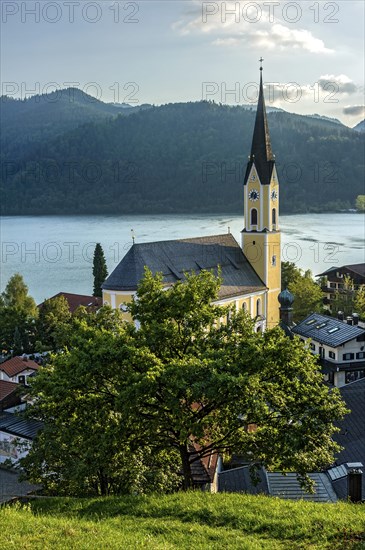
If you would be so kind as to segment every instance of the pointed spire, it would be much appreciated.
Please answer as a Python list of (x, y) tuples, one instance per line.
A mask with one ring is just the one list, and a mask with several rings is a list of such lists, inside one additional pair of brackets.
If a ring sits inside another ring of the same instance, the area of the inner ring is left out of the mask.
[(254, 162), (262, 184), (269, 184), (275, 158), (272, 152), (269, 130), (265, 105), (262, 74), (262, 58), (260, 58), (260, 79), (259, 94), (256, 115), (255, 123), (252, 142), (250, 159), (249, 163), (250, 169)]

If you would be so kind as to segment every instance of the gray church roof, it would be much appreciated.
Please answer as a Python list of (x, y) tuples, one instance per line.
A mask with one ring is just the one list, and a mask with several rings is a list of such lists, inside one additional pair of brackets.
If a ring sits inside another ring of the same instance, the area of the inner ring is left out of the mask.
[(219, 295), (220, 299), (265, 290), (265, 286), (248, 261), (237, 242), (231, 234), (224, 234), (204, 237), (156, 242), (134, 244), (116, 268), (105, 281), (102, 288), (108, 290), (132, 291), (136, 289), (144, 274), (144, 267), (147, 266), (154, 274), (161, 271), (165, 285), (172, 285), (180, 280), (184, 280), (184, 273), (193, 271), (198, 274), (201, 270), (217, 270), (217, 266), (220, 266), (223, 281)]
[(313, 339), (313, 340), (332, 347), (336, 347), (365, 334), (365, 330), (358, 326), (350, 325), (343, 321), (327, 316), (315, 313), (313, 313), (296, 326), (292, 328), (292, 333), (302, 336)]

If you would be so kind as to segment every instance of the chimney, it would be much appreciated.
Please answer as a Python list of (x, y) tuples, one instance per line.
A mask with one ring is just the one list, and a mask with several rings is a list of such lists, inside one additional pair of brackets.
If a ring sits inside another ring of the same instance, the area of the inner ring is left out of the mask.
[(338, 311), (337, 316), (338, 320), (344, 321), (344, 312), (342, 311)]
[(354, 468), (348, 471), (347, 479), (348, 497), (351, 502), (356, 503), (362, 503), (362, 477), (363, 473), (361, 469), (357, 468)]
[(359, 315), (357, 313), (353, 313), (352, 316), (353, 325), (358, 325), (359, 321)]
[(352, 321), (353, 321), (351, 316), (348, 316), (346, 320), (348, 325), (352, 325)]

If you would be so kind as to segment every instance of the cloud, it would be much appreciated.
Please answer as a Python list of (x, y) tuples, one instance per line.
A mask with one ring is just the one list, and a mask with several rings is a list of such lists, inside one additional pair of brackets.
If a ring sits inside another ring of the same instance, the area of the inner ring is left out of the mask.
[(269, 48), (292, 49), (302, 49), (314, 53), (333, 53), (333, 50), (326, 48), (324, 42), (320, 39), (314, 37), (310, 31), (303, 29), (292, 29), (280, 24), (275, 24), (267, 31), (256, 31), (253, 37), (258, 45)]
[(314, 53), (333, 53), (333, 50), (326, 48), (322, 40), (315, 38), (308, 30), (293, 30), (281, 25), (274, 25), (270, 31), (251, 31), (224, 38), (218, 38), (213, 41), (213, 45), (220, 46), (236, 47), (245, 42), (249, 43), (268, 50), (276, 49), (285, 50), (300, 49)]
[(337, 75), (331, 75), (327, 74), (320, 77), (318, 81), (319, 86), (323, 90), (329, 91), (333, 91), (333, 87), (335, 86), (337, 92), (340, 93), (351, 94), (356, 93), (357, 89), (356, 85), (350, 78), (343, 74)]
[[(172, 25), (172, 29), (183, 36), (195, 33), (212, 36), (214, 45), (221, 47), (237, 47), (244, 43), (253, 44), (262, 48), (286, 50), (299, 49), (313, 53), (331, 54), (334, 50), (326, 47), (322, 39), (315, 37), (310, 30), (302, 29), (292, 29), (280, 23), (271, 23), (269, 19), (269, 12), (262, 11), (258, 21), (260, 30), (257, 30), (256, 21), (245, 19), (237, 13), (238, 20), (233, 15), (223, 17), (222, 12), (218, 7), (218, 3), (215, 3), (217, 11), (204, 19), (201, 8), (195, 7), (195, 14), (191, 17), (186, 14)], [(233, 12), (235, 3), (226, 2), (228, 8)]]
[(364, 116), (365, 114), (365, 105), (351, 105), (353, 106), (348, 105), (350, 106), (345, 106), (343, 109), (343, 113), (347, 115), (354, 116)]

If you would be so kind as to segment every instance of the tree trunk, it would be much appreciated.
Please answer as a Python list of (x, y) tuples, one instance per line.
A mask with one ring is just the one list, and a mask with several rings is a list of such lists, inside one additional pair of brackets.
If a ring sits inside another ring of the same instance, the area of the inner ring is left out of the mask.
[(193, 486), (193, 481), (192, 477), (191, 464), (189, 458), (189, 452), (186, 445), (180, 445), (179, 450), (181, 458), (184, 479), (183, 486), (183, 490), (186, 491), (192, 488)]

